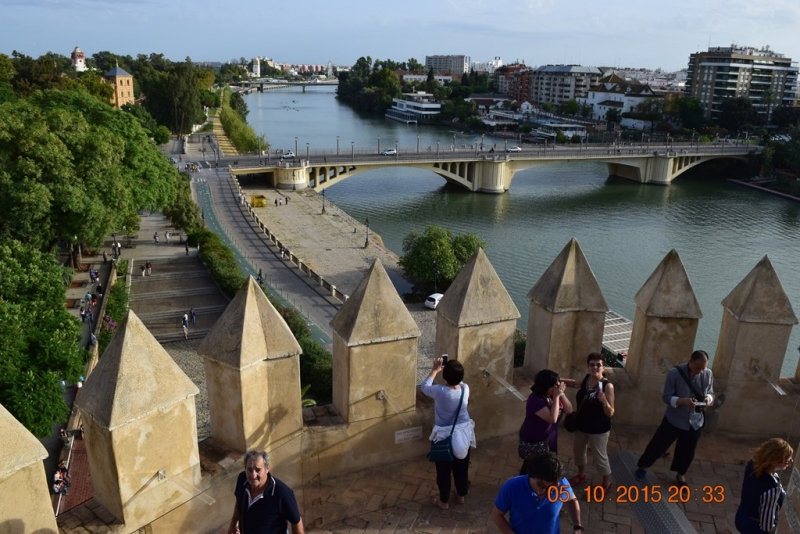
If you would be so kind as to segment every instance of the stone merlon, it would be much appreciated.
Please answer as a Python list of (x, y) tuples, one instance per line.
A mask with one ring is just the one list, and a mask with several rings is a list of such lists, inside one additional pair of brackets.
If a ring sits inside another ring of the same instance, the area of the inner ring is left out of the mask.
[(634, 301), (644, 314), (651, 317), (699, 319), (703, 316), (683, 263), (677, 251), (673, 248), (664, 258), (635, 296)]
[(741, 322), (766, 323), (774, 324), (793, 325), (798, 324), (798, 320), (780, 281), (767, 255), (765, 255), (759, 262), (722, 302), (725, 309)]

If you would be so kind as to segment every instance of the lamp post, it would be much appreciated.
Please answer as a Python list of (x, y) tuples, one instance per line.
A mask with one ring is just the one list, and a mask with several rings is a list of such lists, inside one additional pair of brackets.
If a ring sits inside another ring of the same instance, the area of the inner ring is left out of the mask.
[(339, 137), (337, 134), (336, 139), (336, 151), (337, 157), (339, 154)]
[(294, 138), (295, 142), (295, 149), (294, 154), (296, 158), (298, 151), (298, 137), (296, 137)]
[(437, 159), (439, 159), (440, 149), (440, 140), (437, 140)]
[(416, 152), (419, 153), (420, 143), (420, 139), (419, 135), (417, 135), (417, 139)]
[(399, 160), (398, 142), (398, 140), (397, 139), (395, 142), (395, 152), (396, 160)]
[(307, 142), (306, 145), (306, 161), (308, 164), (309, 158), (309, 142)]
[(369, 219), (367, 215), (366, 222), (366, 237), (365, 241), (364, 248), (367, 248), (369, 244)]
[(483, 151), (484, 143), (485, 134), (482, 134), (481, 137), (481, 143), (480, 147), (481, 151)]
[(351, 141), (351, 157), (353, 164), (355, 160), (354, 155), (354, 141)]
[(506, 138), (505, 143), (505, 152), (508, 152), (508, 141)]
[(380, 136), (377, 137), (378, 147), (378, 152), (380, 155), (381, 149)]
[(456, 149), (456, 133), (454, 133), (453, 136), (453, 150), (455, 153)]
[(322, 192), (322, 212), (320, 213), (324, 214), (326, 213), (325, 202), (325, 189), (323, 189)]

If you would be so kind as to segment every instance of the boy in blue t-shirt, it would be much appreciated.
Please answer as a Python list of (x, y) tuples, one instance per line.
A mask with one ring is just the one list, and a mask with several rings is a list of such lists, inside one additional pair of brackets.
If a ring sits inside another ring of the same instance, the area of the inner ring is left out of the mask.
[(573, 531), (582, 531), (579, 504), (567, 480), (563, 475), (562, 465), (555, 454), (549, 452), (533, 456), (525, 461), (525, 468), (528, 474), (512, 478), (503, 484), (495, 501), (492, 518), (499, 530), (505, 534), (558, 534), (560, 530), (559, 512), (565, 503), (573, 523)]

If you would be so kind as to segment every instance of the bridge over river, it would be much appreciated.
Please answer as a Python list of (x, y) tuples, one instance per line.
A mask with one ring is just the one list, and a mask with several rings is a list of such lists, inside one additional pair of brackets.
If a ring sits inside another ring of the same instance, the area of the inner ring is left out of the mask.
[(761, 146), (726, 144), (671, 144), (667, 146), (612, 146), (604, 145), (538, 146), (522, 148), (518, 151), (508, 152), (481, 151), (474, 148), (452, 148), (443, 152), (440, 146), (423, 149), (392, 149), (386, 156), (371, 150), (357, 150), (352, 143), (350, 150), (344, 149), (310, 151), (307, 144), (305, 153), (289, 158), (268, 154), (261, 158), (254, 156), (237, 158), (237, 164), (231, 167), (235, 175), (263, 175), (270, 186), (285, 189), (297, 189), (312, 188), (319, 191), (359, 173), (386, 167), (408, 167), (429, 170), (449, 181), (473, 192), (502, 193), (508, 190), (517, 171), (541, 165), (578, 161), (595, 161), (607, 163), (609, 174), (642, 183), (669, 185), (673, 179), (689, 169), (711, 160), (728, 159), (746, 162), (749, 153), (760, 153)]

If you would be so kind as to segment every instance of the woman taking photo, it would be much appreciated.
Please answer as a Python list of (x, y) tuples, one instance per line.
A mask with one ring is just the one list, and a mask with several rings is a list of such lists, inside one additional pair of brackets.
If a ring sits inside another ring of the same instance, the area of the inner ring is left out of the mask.
[(583, 483), (586, 478), (585, 470), (587, 462), (587, 445), (591, 446), (597, 472), (602, 475), (602, 486), (607, 492), (611, 486), (611, 470), (607, 453), (607, 447), (611, 426), (611, 420), (615, 410), (614, 406), (615, 396), (613, 385), (603, 377), (604, 357), (595, 351), (587, 356), (588, 373), (581, 382), (575, 381), (573, 386), (579, 388), (576, 398), (577, 407), (577, 428), (573, 443), (573, 451), (578, 473), (569, 482), (574, 487)]
[(558, 422), (563, 414), (570, 414), (573, 410), (572, 405), (564, 393), (566, 384), (560, 380), (558, 374), (547, 369), (538, 372), (531, 388), (532, 394), (528, 397), (526, 407), (526, 415), (519, 432), (520, 439), (518, 453), (523, 462), (534, 453), (551, 451), (557, 454), (558, 428)]
[(778, 522), (778, 515), (786, 496), (777, 472), (791, 465), (794, 452), (792, 448), (785, 440), (778, 438), (772, 438), (759, 446), (754, 452), (753, 459), (749, 461), (746, 467), (743, 481), (741, 502), (735, 517), (735, 525), (740, 534), (759, 534), (773, 532)]
[[(430, 438), (431, 442), (437, 442), (452, 435), (452, 461), (435, 461), (439, 496), (432, 497), (432, 503), (444, 510), (449, 509), (449, 500), (451, 489), (451, 472), (455, 484), (458, 504), (464, 504), (468, 491), (469, 448), (476, 448), (476, 441), (474, 431), (474, 423), (470, 418), (468, 413), (469, 387), (463, 381), (464, 369), (461, 363), (456, 360), (450, 360), (443, 364), (442, 358), (436, 358), (429, 376), (422, 382), (421, 391), (435, 400), (435, 423)], [(434, 385), (433, 380), (441, 370), (446, 385)]]

